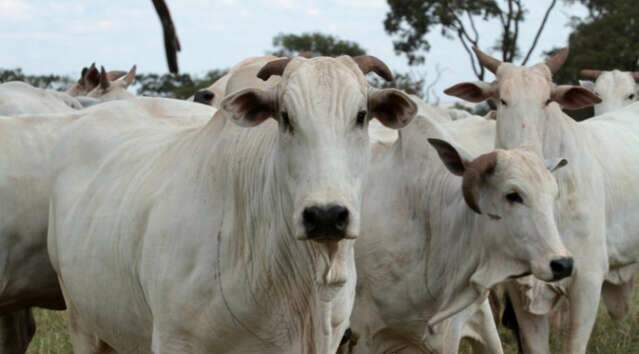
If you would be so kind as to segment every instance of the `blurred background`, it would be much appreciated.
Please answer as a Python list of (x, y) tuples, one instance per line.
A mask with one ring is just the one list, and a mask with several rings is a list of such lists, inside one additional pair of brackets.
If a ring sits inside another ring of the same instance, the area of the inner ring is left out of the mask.
[(576, 82), (576, 70), (584, 68), (634, 70), (639, 52), (639, 7), (634, 0), (369, 0), (161, 0), (168, 8), (181, 46), (178, 56), (179, 75), (168, 75), (162, 28), (154, 5), (159, 1), (93, 0), (0, 0), (0, 40), (3, 49), (0, 58), (0, 81), (23, 79), (42, 87), (63, 88), (79, 78), (81, 68), (95, 61), (109, 69), (125, 70), (138, 64), (138, 80), (134, 90), (141, 94), (187, 98), (198, 88), (207, 86), (231, 66), (248, 57), (271, 53), (290, 56), (302, 52), (318, 55), (361, 54), (365, 52), (379, 57), (399, 74), (396, 85), (415, 93), (432, 103), (450, 103), (454, 100), (442, 95), (443, 88), (461, 81), (492, 78), (473, 61), (468, 48), (475, 45), (503, 60), (532, 64), (540, 61), (556, 48), (571, 45), (572, 54), (564, 70), (555, 81), (559, 83)]

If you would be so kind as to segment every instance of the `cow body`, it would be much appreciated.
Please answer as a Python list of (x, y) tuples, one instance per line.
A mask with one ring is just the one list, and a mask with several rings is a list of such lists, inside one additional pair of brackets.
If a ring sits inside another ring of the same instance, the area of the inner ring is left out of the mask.
[[(349, 239), (359, 234), (359, 174), (366, 172), (368, 135), (353, 120), (359, 106), (366, 103), (367, 82), (351, 58), (342, 58), (293, 59), (278, 87), (246, 88), (227, 96), (219, 113), (204, 127), (186, 129), (162, 126), (139, 117), (124, 131), (107, 121), (84, 121), (72, 129), (56, 151), (55, 189), (51, 208), (52, 218), (49, 237), (49, 252), (60, 279), (70, 313), (74, 347), (77, 352), (96, 353), (109, 347), (118, 352), (191, 353), (223, 352), (228, 353), (334, 353), (349, 322), (356, 279), (352, 240), (332, 238), (315, 240), (314, 218), (320, 205), (346, 205), (350, 221), (344, 232)], [(408, 98), (390, 89), (379, 93), (393, 95), (399, 118), (410, 120), (415, 111)], [(371, 93), (368, 99), (373, 111), (378, 96)], [(89, 143), (98, 140), (103, 142), (87, 154)], [(267, 70), (283, 70), (280, 61)], [(244, 125), (259, 126), (249, 129), (236, 126), (235, 120)], [(270, 110), (275, 105), (288, 114)], [(358, 151), (344, 157), (351, 148)]]
[(478, 51), (482, 63), (497, 75), (497, 80), (492, 84), (463, 83), (452, 87), (446, 92), (475, 102), (490, 98), (498, 99), (496, 147), (529, 146), (546, 158), (564, 156), (571, 161), (570, 167), (558, 173), (558, 183), (562, 192), (556, 206), (558, 213), (557, 221), (565, 244), (575, 256), (577, 272), (572, 279), (561, 284), (561, 292), (554, 291), (552, 287), (532, 281), (524, 286), (512, 286), (510, 289), (522, 332), (525, 353), (548, 353), (549, 328), (546, 316), (559, 293), (568, 294), (570, 309), (570, 333), (565, 339), (564, 352), (585, 354), (589, 337), (596, 317), (602, 283), (609, 269), (626, 266), (636, 261), (639, 221), (627, 216), (636, 213), (639, 206), (639, 188), (632, 182), (639, 173), (639, 153), (638, 147), (639, 126), (636, 122), (639, 107), (632, 105), (623, 110), (611, 113), (583, 122), (576, 122), (561, 111), (560, 105), (570, 109), (575, 109), (601, 102), (601, 98), (578, 86), (557, 86), (552, 83), (552, 73), (556, 72), (566, 58), (568, 50), (561, 50), (546, 63), (526, 68), (500, 62)]
[[(511, 276), (527, 273), (528, 266), (512, 259), (501, 248), (512, 248), (491, 238), (504, 232), (501, 228), (510, 221), (495, 221), (487, 215), (477, 215), (466, 205), (461, 197), (459, 179), (446, 171), (434, 149), (427, 144), (427, 137), (450, 137), (441, 127), (433, 130), (433, 124), (420, 116), (412, 124), (400, 132), (400, 140), (390, 148), (381, 151), (373, 160), (366, 188), (363, 215), (363, 231), (368, 237), (356, 243), (356, 260), (358, 271), (358, 289), (351, 327), (360, 337), (355, 349), (357, 353), (383, 353), (407, 351), (418, 353), (457, 353), (461, 337), (470, 337), (476, 344), (477, 352), (496, 353), (502, 352), (492, 314), (485, 299), (489, 288)], [(557, 234), (548, 231), (549, 244), (558, 241)], [(517, 170), (527, 170), (526, 163), (519, 160)], [(556, 244), (546, 251), (558, 247), (555, 252), (563, 253), (561, 245)], [(532, 163), (538, 168), (545, 169), (542, 165)], [(517, 237), (508, 236), (509, 243)]]
[(8, 116), (24, 114), (50, 113), (67, 112), (76, 109), (81, 109), (83, 106), (77, 99), (65, 93), (37, 88), (23, 82), (14, 81), (0, 84), (0, 114)]

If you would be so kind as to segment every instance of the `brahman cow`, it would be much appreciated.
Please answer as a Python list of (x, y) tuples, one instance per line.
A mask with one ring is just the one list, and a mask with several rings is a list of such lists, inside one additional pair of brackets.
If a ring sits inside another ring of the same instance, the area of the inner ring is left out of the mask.
[(66, 93), (42, 89), (34, 87), (24, 82), (14, 81), (4, 83), (0, 84), (0, 115), (15, 115), (26, 114), (66, 112), (83, 108), (81, 102)]
[(49, 251), (69, 309), (73, 346), (77, 353), (134, 352), (179, 353), (334, 353), (348, 325), (355, 293), (354, 239), (360, 234), (360, 209), (369, 152), (368, 118), (375, 117), (390, 127), (400, 128), (409, 123), (417, 111), (413, 102), (399, 90), (370, 88), (364, 75), (372, 70), (388, 80), (393, 76), (382, 62), (370, 56), (340, 58), (284, 59), (269, 62), (257, 74), (262, 80), (280, 74), (282, 78), (275, 86), (256, 80), (247, 87), (226, 95), (217, 114), (203, 128), (177, 129), (150, 120), (123, 127), (127, 117), (106, 117), (94, 120), (83, 119), (70, 129), (54, 152), (55, 182), (50, 211)]
[(70, 123), (87, 116), (150, 116), (179, 124), (205, 123), (214, 112), (213, 108), (176, 100), (147, 98), (109, 103), (79, 111), (69, 111), (53, 114), (22, 115), (15, 117), (0, 116), (0, 164), (0, 281), (3, 285), (0, 291), (0, 353), (24, 353), (36, 328), (30, 307), (41, 307), (51, 309), (63, 309), (65, 305), (58, 286), (57, 277), (50, 264), (46, 246), (46, 232), (48, 224), (48, 208), (51, 185), (50, 176), (50, 155), (62, 132)]
[[(462, 83), (447, 89), (447, 93), (475, 102), (491, 98), (498, 100), (496, 146), (507, 148), (529, 146), (545, 157), (564, 156), (572, 162), (557, 175), (561, 193), (556, 206), (558, 224), (564, 242), (575, 258), (577, 273), (560, 287), (551, 287), (532, 281), (525, 286), (510, 286), (521, 330), (525, 353), (549, 353), (548, 338), (549, 334), (547, 312), (551, 310), (557, 296), (564, 293), (568, 296), (570, 313), (569, 332), (565, 339), (564, 352), (582, 354), (586, 352), (588, 340), (596, 318), (602, 283), (609, 268), (613, 270), (636, 263), (639, 246), (639, 219), (627, 216), (639, 213), (639, 186), (635, 182), (639, 172), (639, 106), (635, 105), (582, 122), (576, 122), (562, 112), (558, 103), (569, 109), (584, 107), (601, 102), (600, 98), (581, 86), (557, 86), (552, 81), (552, 74), (558, 70), (568, 56), (568, 49), (559, 51), (545, 63), (526, 68), (507, 63), (503, 63), (477, 50), (481, 63), (497, 75), (494, 83)], [(526, 295), (535, 295), (532, 299)]]
[[(530, 273), (543, 280), (558, 280), (572, 273), (572, 260), (563, 245), (556, 227), (553, 208), (558, 192), (556, 181), (548, 170), (554, 171), (566, 164), (564, 159), (551, 159), (545, 163), (532, 152), (524, 149), (498, 150), (474, 157), (441, 139), (451, 139), (439, 125), (419, 116), (410, 125), (400, 131), (400, 138), (393, 146), (380, 152), (371, 163), (362, 213), (362, 239), (356, 245), (356, 261), (358, 273), (358, 290), (350, 328), (361, 336), (355, 349), (359, 353), (429, 353), (457, 353), (465, 322), (474, 318), (478, 323), (471, 327), (483, 332), (475, 334), (476, 353), (502, 353), (493, 317), (486, 299), (487, 291), (494, 285), (508, 278)], [(451, 122), (451, 126), (460, 125), (463, 121)], [(489, 124), (493, 122), (477, 118)], [(432, 338), (437, 333), (441, 338)]]
[[(68, 95), (76, 97), (83, 97), (87, 95), (100, 84), (100, 73), (93, 62), (89, 68), (85, 67), (82, 69), (80, 79), (68, 88), (66, 92)], [(116, 71), (108, 71), (106, 74), (109, 81), (114, 81), (126, 75), (126, 71), (114, 70)]]
[(599, 115), (619, 109), (639, 101), (639, 86), (636, 82), (639, 78), (639, 72), (626, 72), (617, 70), (605, 71), (585, 69), (580, 72), (580, 77), (593, 81), (580, 81), (581, 85), (590, 90), (601, 99), (600, 103), (594, 105), (595, 115)]
[(136, 96), (128, 91), (128, 87), (132, 84), (135, 79), (136, 71), (136, 64), (126, 74), (115, 80), (111, 80), (111, 78), (104, 68), (105, 67), (101, 67), (99, 85), (87, 94), (87, 97), (96, 98), (102, 102), (124, 99), (128, 99), (136, 97)]

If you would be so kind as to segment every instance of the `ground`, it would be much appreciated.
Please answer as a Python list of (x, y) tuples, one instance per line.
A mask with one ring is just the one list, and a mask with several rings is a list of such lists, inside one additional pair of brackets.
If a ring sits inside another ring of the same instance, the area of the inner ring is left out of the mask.
[[(612, 321), (602, 308), (600, 308), (599, 318), (590, 343), (588, 354), (626, 354), (639, 353), (639, 292), (635, 292), (635, 306), (626, 320), (620, 323)], [(72, 353), (71, 347), (66, 330), (66, 312), (59, 312), (36, 310), (37, 333), (27, 354), (63, 354)], [(506, 331), (502, 331), (502, 338), (506, 354), (517, 354), (516, 344), (513, 339)], [(553, 340), (553, 353), (560, 353), (559, 340)], [(470, 353), (466, 347), (462, 353)]]

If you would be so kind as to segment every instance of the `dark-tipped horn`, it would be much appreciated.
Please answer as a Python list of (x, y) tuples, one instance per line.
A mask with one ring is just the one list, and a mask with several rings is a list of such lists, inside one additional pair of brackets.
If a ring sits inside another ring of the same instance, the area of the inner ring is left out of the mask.
[(105, 70), (103, 66), (101, 66), (100, 77), (100, 84), (101, 88), (106, 90), (110, 85), (110, 82), (108, 78), (108, 75)]
[(603, 71), (599, 70), (584, 69), (580, 71), (580, 77), (584, 79), (592, 80), (596, 80), (602, 73), (602, 72)]
[(480, 64), (494, 74), (496, 74), (498, 68), (503, 62), (485, 53), (478, 48), (473, 46), (473, 50), (477, 57)]
[(371, 72), (374, 72), (382, 78), (387, 81), (391, 81), (394, 79), (393, 75), (391, 71), (385, 63), (379, 59), (373, 56), (365, 55), (353, 57), (353, 59), (360, 69), (365, 75)]
[(569, 54), (569, 49), (570, 48), (566, 47), (559, 50), (552, 56), (546, 61), (546, 64), (550, 70), (552, 74), (556, 74), (561, 68), (567, 59)]
[(291, 60), (290, 58), (284, 58), (269, 62), (262, 67), (258, 73), (257, 77), (264, 81), (268, 80), (271, 76), (276, 75), (281, 77), (286, 67)]
[(480, 187), (482, 180), (486, 176), (493, 173), (497, 164), (497, 153), (494, 151), (483, 155), (482, 155), (475, 159), (467, 165), (463, 177), (462, 188), (464, 199), (470, 208), (481, 215), (481, 211), (479, 207)]

